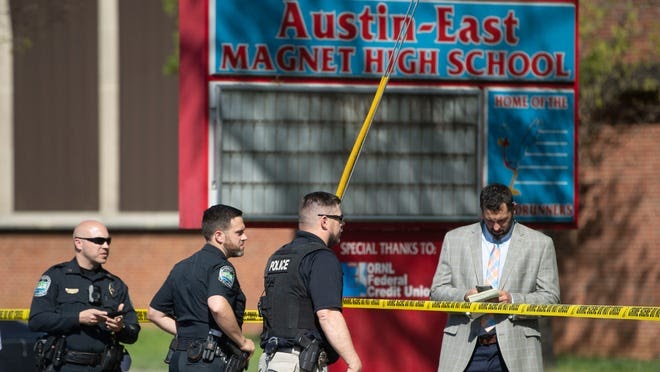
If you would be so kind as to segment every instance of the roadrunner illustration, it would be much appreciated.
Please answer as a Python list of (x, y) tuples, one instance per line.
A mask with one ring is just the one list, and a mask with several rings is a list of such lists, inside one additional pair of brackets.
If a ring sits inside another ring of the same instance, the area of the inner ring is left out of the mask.
[(521, 194), (520, 190), (513, 188), (518, 175), (520, 161), (525, 157), (526, 151), (528, 148), (536, 142), (541, 124), (541, 119), (534, 119), (527, 127), (527, 129), (524, 135), (520, 141), (515, 141), (515, 135), (506, 123), (500, 125), (501, 128), (506, 135), (502, 138), (498, 138), (497, 143), (502, 149), (502, 157), (505, 167), (509, 169), (513, 172), (509, 185), (508, 185), (513, 195), (519, 195)]

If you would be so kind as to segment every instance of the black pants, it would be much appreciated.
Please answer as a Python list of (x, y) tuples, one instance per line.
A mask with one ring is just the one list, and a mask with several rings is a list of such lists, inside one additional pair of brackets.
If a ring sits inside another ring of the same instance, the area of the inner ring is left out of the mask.
[[(102, 366), (99, 364), (95, 366), (75, 364), (73, 363), (65, 363), (56, 370), (52, 365), (47, 367), (44, 371), (47, 372), (55, 371), (56, 372), (98, 372), (102, 371)], [(119, 372), (121, 371), (116, 371)]]

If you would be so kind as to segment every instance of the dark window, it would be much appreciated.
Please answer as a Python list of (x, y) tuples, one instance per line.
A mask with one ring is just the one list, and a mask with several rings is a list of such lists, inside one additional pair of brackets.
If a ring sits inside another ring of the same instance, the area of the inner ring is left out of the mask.
[(15, 148), (14, 171), (15, 211), (54, 211), (97, 210), (99, 203), (98, 83), (97, 32), (97, 1), (49, 0), (10, 1), (13, 38), (14, 102), (14, 144)]
[(178, 211), (178, 76), (165, 74), (163, 70), (168, 56), (174, 52), (176, 24), (174, 19), (165, 14), (161, 0), (138, 1), (130, 0), (119, 0), (120, 33), (120, 154), (120, 211)]

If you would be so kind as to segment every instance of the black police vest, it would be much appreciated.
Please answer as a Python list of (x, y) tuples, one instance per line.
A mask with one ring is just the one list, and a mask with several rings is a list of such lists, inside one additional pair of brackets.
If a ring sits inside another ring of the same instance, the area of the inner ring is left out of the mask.
[(311, 243), (303, 245), (288, 245), (281, 248), (272, 255), (267, 264), (265, 272), (265, 294), (260, 301), (260, 310), (264, 319), (264, 327), (268, 338), (276, 337), (294, 341), (300, 334), (311, 334), (324, 338), (323, 332), (317, 324), (312, 303), (299, 271), (300, 262), (304, 257), (313, 252), (328, 248), (324, 245), (316, 243)]

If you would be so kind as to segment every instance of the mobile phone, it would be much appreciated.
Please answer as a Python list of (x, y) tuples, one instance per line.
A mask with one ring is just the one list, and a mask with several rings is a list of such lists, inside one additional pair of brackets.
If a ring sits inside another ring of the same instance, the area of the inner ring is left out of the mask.
[(115, 311), (109, 311), (107, 315), (107, 317), (112, 318), (122, 315), (124, 315), (128, 312), (125, 310), (120, 310), (122, 311), (117, 310)]
[(487, 290), (492, 289), (492, 287), (491, 285), (481, 286), (477, 285), (476, 288), (478, 292), (482, 292)]

